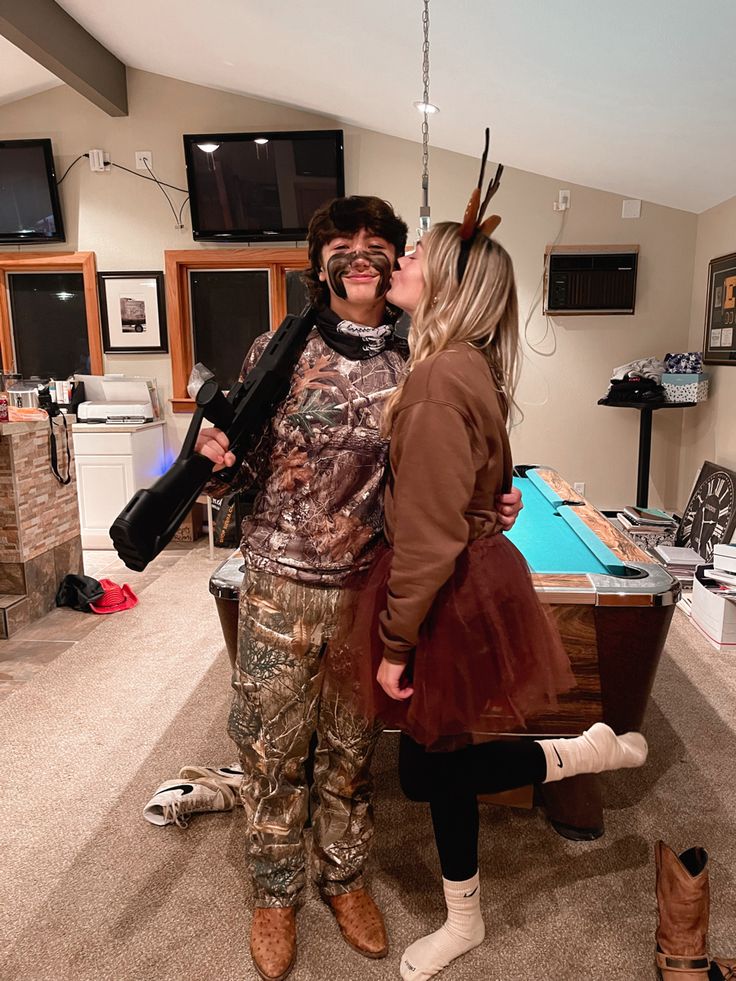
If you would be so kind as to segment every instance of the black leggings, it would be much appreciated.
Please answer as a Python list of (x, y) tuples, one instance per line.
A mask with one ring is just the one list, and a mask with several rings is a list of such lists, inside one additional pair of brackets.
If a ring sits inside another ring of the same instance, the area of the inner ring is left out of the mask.
[(543, 782), (546, 776), (546, 762), (543, 749), (532, 740), (489, 742), (470, 746), (453, 752), (430, 752), (403, 733), (400, 740), (399, 771), (402, 790), (410, 800), (429, 802), (438, 852), (443, 876), (450, 881), (464, 881), (474, 876), (478, 868), (478, 843), (479, 817), (477, 795), (494, 793)]

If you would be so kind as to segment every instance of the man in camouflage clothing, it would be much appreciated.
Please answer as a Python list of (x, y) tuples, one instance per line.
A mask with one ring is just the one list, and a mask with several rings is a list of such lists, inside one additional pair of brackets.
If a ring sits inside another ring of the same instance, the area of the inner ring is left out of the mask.
[[(240, 596), (237, 662), (232, 680), (235, 693), (228, 729), (239, 749), (244, 775), (240, 792), (248, 823), (247, 850), (253, 875), (255, 900), (250, 949), (258, 973), (268, 981), (286, 978), (296, 954), (295, 907), (305, 883), (304, 827), (309, 807), (304, 765), (313, 733), (318, 733), (313, 776), (317, 806), (313, 818), (313, 870), (320, 892), (335, 915), (346, 941), (368, 958), (384, 957), (388, 947), (382, 916), (364, 887), (364, 871), (373, 831), (369, 767), (380, 729), (346, 710), (323, 680), (323, 653), (335, 619), (342, 586), (349, 574), (370, 564), (373, 549), (382, 536), (382, 492), (388, 445), (379, 433), (383, 406), (404, 368), (404, 358), (394, 345), (393, 316), (384, 299), (396, 260), (405, 250), (407, 227), (386, 202), (369, 196), (338, 199), (312, 216), (308, 237), (310, 266), (304, 277), (318, 318), (294, 372), (290, 389), (258, 450), (246, 459), (230, 489), (256, 482), (261, 489), (250, 516), (244, 521), (242, 546), (246, 570)], [(203, 430), (196, 448), (215, 462), (215, 470), (235, 463), (223, 432)], [(269, 341), (266, 333), (256, 339), (244, 363), (242, 377), (253, 366)], [(505, 509), (511, 524), (519, 503), (513, 494)], [(215, 481), (210, 489), (217, 495), (226, 489)]]

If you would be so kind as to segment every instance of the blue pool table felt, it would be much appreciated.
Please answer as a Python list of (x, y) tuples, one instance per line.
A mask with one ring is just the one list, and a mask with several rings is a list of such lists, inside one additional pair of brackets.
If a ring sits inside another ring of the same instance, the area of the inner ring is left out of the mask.
[(523, 509), (508, 536), (524, 556), (533, 573), (595, 573), (605, 575), (619, 575), (623, 563), (577, 515), (576, 508), (562, 504), (559, 495), (532, 469), (523, 477), (514, 477), (514, 485), (522, 491)]

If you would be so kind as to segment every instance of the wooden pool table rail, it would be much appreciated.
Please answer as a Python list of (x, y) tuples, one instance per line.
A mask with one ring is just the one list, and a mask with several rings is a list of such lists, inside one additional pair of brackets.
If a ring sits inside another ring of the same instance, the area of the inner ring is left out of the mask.
[(598, 574), (578, 573), (532, 573), (532, 578), (540, 600), (547, 604), (575, 603), (589, 605), (619, 607), (669, 606), (674, 604), (680, 596), (680, 587), (664, 568), (619, 530), (597, 509), (578, 493), (554, 470), (542, 467), (533, 469), (563, 501), (582, 501), (581, 506), (573, 508), (576, 516), (625, 566), (644, 567), (648, 575), (646, 579), (618, 579), (612, 575), (606, 588), (600, 588), (604, 578)]

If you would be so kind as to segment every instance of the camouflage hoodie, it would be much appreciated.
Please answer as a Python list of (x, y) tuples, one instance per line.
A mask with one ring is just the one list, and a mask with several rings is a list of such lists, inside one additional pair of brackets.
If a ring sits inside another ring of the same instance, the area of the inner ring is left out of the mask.
[[(388, 445), (379, 433), (384, 401), (395, 387), (405, 365), (402, 355), (390, 346), (377, 355), (356, 361), (333, 350), (314, 329), (296, 368), (288, 396), (280, 406), (260, 445), (244, 462), (229, 491), (255, 484), (261, 488), (251, 514), (243, 523), (242, 551), (250, 567), (297, 581), (328, 586), (339, 586), (349, 573), (370, 563), (372, 549), (382, 536), (384, 477)], [(272, 334), (259, 335), (245, 359), (241, 378), (254, 366)], [(218, 488), (214, 481), (209, 492), (217, 496)]]

